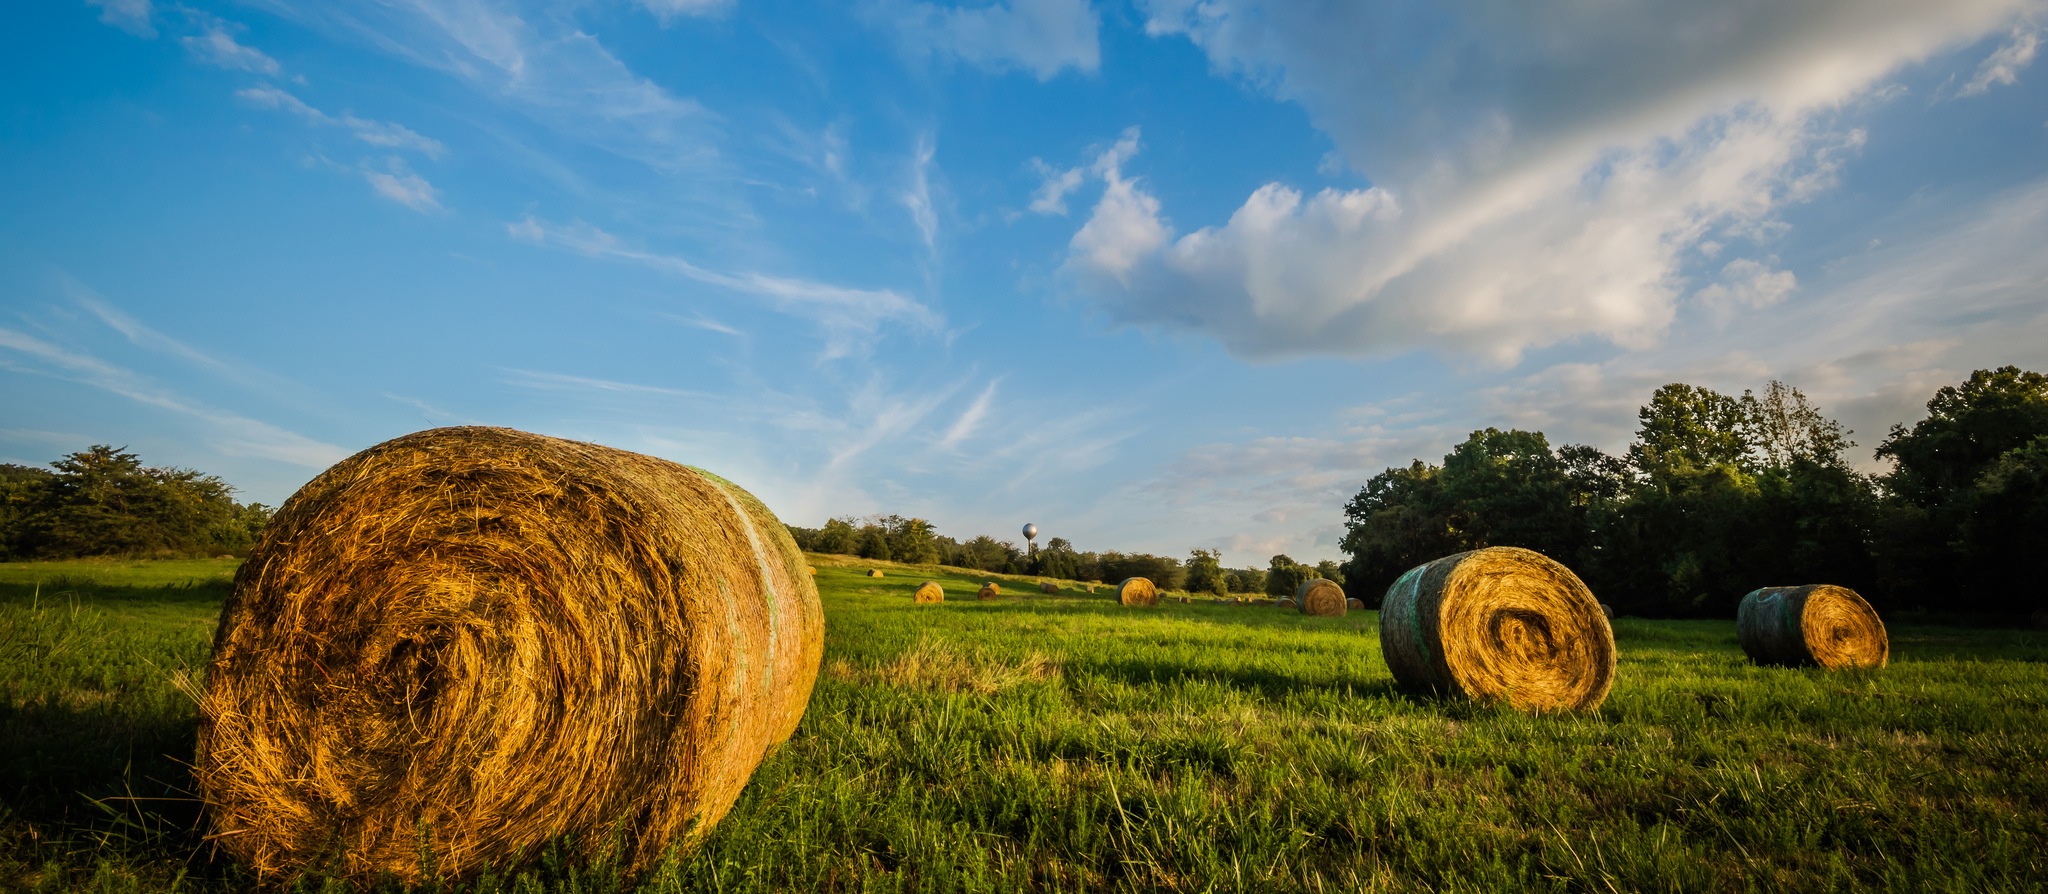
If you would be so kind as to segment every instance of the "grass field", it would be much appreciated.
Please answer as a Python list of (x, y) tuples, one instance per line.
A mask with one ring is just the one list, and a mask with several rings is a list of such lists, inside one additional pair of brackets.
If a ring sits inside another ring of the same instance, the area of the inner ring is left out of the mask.
[[(825, 665), (804, 722), (701, 848), (636, 881), (647, 890), (744, 891), (2040, 890), (2048, 877), (2048, 636), (2029, 631), (1893, 626), (1893, 666), (1878, 672), (1835, 673), (1750, 667), (1735, 644), (1733, 622), (1616, 621), (1620, 677), (1606, 705), (1588, 716), (1536, 716), (1401, 695), (1380, 659), (1373, 613), (1318, 620), (1278, 609), (1201, 604), (1125, 610), (1102, 593), (1037, 594), (1034, 580), (890, 566), (881, 580), (862, 576), (869, 563), (815, 556), (828, 625)], [(254, 881), (216, 859), (194, 831), (200, 812), (186, 796), (195, 719), (191, 698), (233, 562), (0, 564), (0, 887), (34, 890), (244, 890)], [(620, 890), (615, 873), (549, 856), (525, 870), (466, 883), (463, 890)], [(910, 589), (927, 577), (947, 585), (947, 603), (914, 607)], [(1004, 599), (978, 603), (972, 593), (987, 578), (1004, 581)]]

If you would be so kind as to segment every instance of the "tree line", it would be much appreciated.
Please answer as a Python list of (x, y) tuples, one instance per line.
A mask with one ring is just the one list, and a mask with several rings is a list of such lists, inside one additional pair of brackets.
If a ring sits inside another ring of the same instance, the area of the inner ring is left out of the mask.
[(819, 528), (788, 526), (794, 540), (806, 551), (916, 564), (936, 564), (1000, 573), (1113, 583), (1129, 577), (1146, 577), (1163, 589), (1208, 594), (1292, 594), (1300, 583), (1318, 576), (1340, 579), (1342, 570), (1334, 560), (1312, 566), (1299, 563), (1284, 555), (1273, 556), (1267, 568), (1223, 568), (1218, 550), (1193, 549), (1187, 561), (1145, 553), (1079, 551), (1067, 538), (1053, 537), (1038, 550), (1020, 549), (1014, 542), (982, 535), (963, 541), (938, 533), (927, 519), (891, 515), (862, 518), (832, 518)]
[(1376, 474), (1346, 505), (1345, 571), (1356, 595), (1375, 605), (1393, 580), (1412, 566), (1455, 552), (1496, 545), (1532, 548), (1571, 566), (1602, 600), (1622, 612), (1657, 617), (1730, 617), (1743, 594), (1760, 586), (1834, 583), (1858, 590), (1880, 608), (2019, 617), (2048, 607), (2028, 556), (2048, 542), (2048, 376), (2006, 365), (1939, 389), (1927, 403), (1928, 416), (1911, 427), (1894, 426), (1873, 455), (1893, 462), (1891, 471), (1871, 476), (1854, 471), (1843, 456), (1855, 443), (1797, 389), (1775, 381), (1738, 397), (1683, 383), (1660, 387), (1638, 413), (1639, 430), (1622, 457), (1579, 444), (1552, 448), (1541, 432), (1489, 428), (1474, 432), (1436, 464), (1417, 461)]
[(0, 463), (0, 560), (90, 557), (195, 557), (247, 553), (273, 511), (260, 503), (237, 503), (234, 489), (220, 478), (189, 469), (145, 467), (137, 455), (122, 448), (96, 445), (50, 463), (51, 469)]

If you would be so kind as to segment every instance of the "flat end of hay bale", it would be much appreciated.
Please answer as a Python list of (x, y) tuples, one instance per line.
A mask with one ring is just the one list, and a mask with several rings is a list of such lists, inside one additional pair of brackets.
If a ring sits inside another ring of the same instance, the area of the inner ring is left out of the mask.
[(867, 572), (866, 576), (870, 578), (882, 578), (885, 576), (883, 571), (879, 569), (871, 569)]
[(1328, 617), (1341, 617), (1349, 610), (1347, 598), (1341, 586), (1329, 579), (1317, 578), (1302, 583), (1298, 588), (1291, 603), (1304, 614)]
[(1159, 597), (1157, 587), (1146, 577), (1132, 577), (1126, 579), (1119, 584), (1117, 592), (1119, 601), (1122, 605), (1148, 607), (1157, 605)]
[(976, 597), (981, 600), (990, 600), (998, 598), (1001, 592), (999, 584), (995, 582), (986, 582), (979, 590)]
[(944, 589), (937, 581), (925, 581), (918, 586), (914, 592), (914, 602), (918, 604), (927, 604), (944, 602)]
[(1746, 654), (1757, 664), (1771, 666), (1819, 666), (1830, 670), (1854, 667), (1883, 668), (1889, 659), (1888, 633), (1876, 612), (1855, 590), (1826, 584), (1791, 587), (1764, 587), (1745, 595), (1737, 609), (1737, 636)]
[(1570, 569), (1530, 549), (1491, 547), (1440, 558), (1407, 571), (1387, 591), (1380, 614), (1382, 652), (1398, 683), (1406, 689), (1488, 701), (1504, 701), (1521, 710), (1589, 710), (1600, 705), (1611, 688), (1616, 668), (1612, 631), (1592, 594)]

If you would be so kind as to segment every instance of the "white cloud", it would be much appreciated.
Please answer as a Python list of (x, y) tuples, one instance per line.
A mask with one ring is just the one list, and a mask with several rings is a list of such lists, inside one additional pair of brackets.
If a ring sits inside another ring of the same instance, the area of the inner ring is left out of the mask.
[(1042, 177), (1042, 182), (1028, 206), (1030, 211), (1044, 215), (1065, 215), (1069, 212), (1064, 198), (1083, 184), (1083, 171), (1078, 167), (1061, 170), (1052, 168), (1041, 159), (1035, 157), (1030, 160), (1031, 167)]
[(932, 333), (939, 331), (941, 319), (923, 304), (896, 291), (849, 288), (811, 281), (751, 272), (729, 273), (708, 269), (681, 257), (630, 247), (611, 234), (587, 224), (555, 225), (530, 216), (508, 225), (508, 233), (516, 240), (565, 249), (596, 258), (628, 262), (746, 295), (762, 298), (776, 311), (805, 317), (824, 326), (830, 336), (826, 358), (853, 354), (855, 336), (876, 331), (883, 323), (902, 322)]
[(387, 172), (364, 168), (362, 173), (378, 195), (423, 213), (438, 212), (444, 210), (439, 200), (439, 192), (427, 180), (410, 170), (400, 161), (393, 159)]
[(277, 61), (261, 51), (238, 42), (229, 32), (230, 24), (216, 19), (207, 18), (204, 23), (202, 34), (179, 38), (187, 51), (201, 62), (225, 69), (251, 72), (268, 76), (277, 76), (282, 70)]
[(2001, 46), (1982, 62), (1976, 75), (1960, 89), (1958, 95), (1969, 96), (1986, 92), (1994, 85), (2012, 85), (2017, 83), (2019, 71), (2029, 66), (2036, 56), (2040, 39), (2040, 31), (2027, 27), (2017, 26), (2011, 30), (2009, 42)]
[(1009, 0), (978, 7), (945, 7), (923, 2), (902, 3), (891, 0), (875, 7), (874, 15), (893, 28), (906, 51), (921, 58), (934, 53), (953, 56), (965, 62), (992, 71), (1022, 70), (1047, 81), (1068, 67), (1091, 75), (1100, 67), (1099, 18), (1087, 0)]
[(934, 155), (934, 148), (927, 137), (919, 140), (912, 166), (911, 186), (901, 195), (901, 201), (909, 212), (919, 232), (928, 255), (935, 254), (938, 223), (937, 215), (933, 205), (929, 175)]
[(1696, 296), (1704, 306), (1717, 310), (1753, 309), (1766, 307), (1780, 302), (1797, 287), (1797, 277), (1789, 271), (1773, 270), (1770, 266), (1747, 258), (1739, 258), (1726, 264), (1721, 271), (1721, 280), (1699, 291)]
[(152, 20), (153, 12), (151, 0), (86, 0), (87, 4), (101, 9), (100, 21), (139, 37), (152, 38), (158, 36)]
[(1633, 348), (1653, 344), (1674, 320), (1707, 240), (1723, 246), (1724, 261), (1768, 253), (1764, 243), (1785, 229), (1778, 212), (1826, 190), (1862, 135), (1842, 121), (1890, 73), (2010, 25), (2025, 0), (1834, 2), (1754, 5), (1609, 3), (1559, 7), (1478, 0), (1439, 6), (1425, 33), (1396, 6), (1213, 0), (1150, 3), (1148, 28), (1157, 34), (1183, 34), (1207, 51), (1213, 63), (1301, 104), (1373, 188), (1304, 195), (1279, 183), (1261, 187), (1224, 223), (1181, 234), (1165, 221), (1160, 200), (1113, 163), (1094, 216), (1074, 238), (1065, 272), (1117, 322), (1198, 330), (1245, 358), (1388, 353), (1424, 345), (1509, 363), (1531, 348), (1590, 335)]
[(376, 147), (417, 151), (431, 158), (439, 158), (445, 151), (443, 144), (397, 123), (365, 119), (346, 112), (338, 117), (332, 116), (306, 103), (288, 92), (273, 86), (265, 85), (237, 91), (235, 95), (244, 101), (259, 107), (289, 112), (318, 124), (341, 127), (348, 130), (358, 140)]

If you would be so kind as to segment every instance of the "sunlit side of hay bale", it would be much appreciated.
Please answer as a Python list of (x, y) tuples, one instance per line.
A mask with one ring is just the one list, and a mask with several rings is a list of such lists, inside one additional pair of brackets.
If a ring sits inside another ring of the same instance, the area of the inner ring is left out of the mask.
[(1057, 594), (1060, 590), (1059, 584), (1047, 581), (1040, 583), (1039, 588), (1042, 593), (1049, 594)]
[(1000, 597), (1000, 587), (998, 583), (994, 582), (987, 582), (978, 590), (977, 597), (980, 600), (990, 600)]
[(703, 835), (727, 812), (765, 753), (790, 735), (807, 704), (822, 652), (823, 614), (801, 553), (774, 515), (745, 491), (715, 476), (652, 457), (505, 429), (468, 427), (420, 432), (372, 447), (325, 471), (283, 504), (240, 571), (222, 612), (200, 709), (195, 775), (218, 846), (265, 877), (315, 868), (356, 878), (419, 881), (425, 852), (446, 878), (537, 852), (546, 841), (565, 835), (591, 852), (617, 842), (622, 866), (643, 869), (674, 843)]
[(1127, 606), (1155, 606), (1158, 602), (1158, 591), (1152, 581), (1143, 577), (1131, 577), (1121, 582), (1117, 590), (1120, 604)]
[(925, 581), (914, 591), (914, 601), (919, 604), (939, 603), (944, 601), (944, 591), (942, 586), (934, 581)]
[(1304, 582), (1298, 587), (1294, 599), (1295, 606), (1304, 614), (1333, 617), (1345, 615), (1348, 609), (1347, 599), (1341, 586), (1330, 580), (1318, 578)]
[(867, 577), (872, 578), (881, 578), (885, 576), (884, 572), (879, 569), (870, 569), (866, 574)]
[(1522, 710), (1597, 708), (1612, 686), (1616, 664), (1612, 631), (1592, 594), (1568, 568), (1534, 551), (1509, 547), (1493, 547), (1440, 558), (1405, 572), (1387, 591), (1380, 616), (1382, 651), (1398, 683), (1405, 688), (1484, 700), (1502, 700)]
[(1746, 595), (1737, 608), (1737, 636), (1746, 654), (1757, 664), (1784, 666), (1817, 666), (1829, 669), (1856, 667), (1882, 667), (1888, 662), (1888, 634), (1874, 609), (1851, 589), (1830, 585), (1811, 585), (1795, 587), (1763, 587)]

